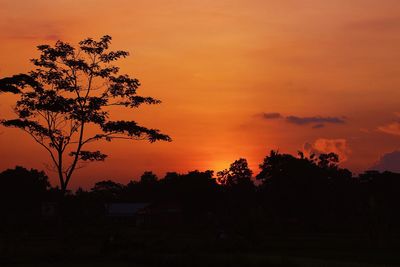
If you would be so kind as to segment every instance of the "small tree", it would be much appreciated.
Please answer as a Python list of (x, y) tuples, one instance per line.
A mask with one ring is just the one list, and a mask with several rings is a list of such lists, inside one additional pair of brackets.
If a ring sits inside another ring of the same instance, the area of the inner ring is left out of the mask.
[(110, 107), (115, 106), (123, 108), (136, 108), (143, 104), (157, 104), (161, 101), (148, 97), (139, 96), (136, 92), (140, 84), (138, 80), (127, 75), (119, 75), (119, 68), (111, 63), (130, 55), (125, 51), (109, 51), (111, 37), (106, 35), (97, 41), (88, 38), (80, 42), (77, 48), (59, 40), (54, 46), (46, 45), (39, 45), (40, 57), (31, 61), (37, 68), (26, 74), (20, 74), (0, 79), (0, 92), (8, 92), (20, 95), (14, 109), (18, 118), (6, 120), (2, 119), (0, 123), (6, 127), (16, 127), (26, 132), (49, 153), (54, 170), (57, 171), (62, 192), (65, 193), (71, 178), (79, 162), (103, 161), (107, 156), (98, 150), (92, 151), (84, 149), (87, 144), (101, 140), (111, 141), (117, 139), (147, 140), (153, 142), (160, 140), (171, 141), (170, 137), (155, 129), (150, 129), (139, 125), (134, 121), (110, 121)]
[(13, 204), (9, 202), (16, 202), (23, 203), (27, 205), (33, 204), (31, 202), (36, 200), (38, 201), (42, 199), (46, 194), (47, 190), (50, 189), (50, 184), (47, 176), (43, 171), (39, 171), (34, 169), (29, 170), (21, 166), (17, 166), (13, 169), (8, 169), (0, 173), (0, 197), (2, 204)]
[(248, 185), (253, 184), (252, 180), (251, 179), (252, 175), (252, 171), (249, 169), (248, 164), (246, 159), (242, 158), (240, 158), (231, 164), (229, 169), (222, 170), (217, 173), (217, 181), (221, 184), (227, 186)]
[(158, 180), (158, 177), (151, 171), (145, 171), (142, 175), (140, 179), (140, 182), (143, 184), (151, 185), (155, 184)]

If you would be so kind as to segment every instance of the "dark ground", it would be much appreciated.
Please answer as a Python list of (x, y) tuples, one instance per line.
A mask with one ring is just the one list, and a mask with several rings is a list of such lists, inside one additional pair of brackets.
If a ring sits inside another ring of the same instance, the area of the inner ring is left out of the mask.
[(261, 231), (249, 236), (238, 234), (226, 233), (222, 236), (211, 229), (202, 229), (193, 227), (176, 229), (146, 229), (119, 223), (120, 224), (77, 225), (65, 228), (64, 234), (60, 234), (59, 227), (44, 225), (33, 230), (28, 227), (16, 227), (3, 232), (1, 236), (1, 247), (0, 266), (155, 266), (305, 266), (400, 266), (399, 244), (400, 240), (399, 236), (392, 236), (391, 241), (380, 246), (372, 245), (369, 236), (364, 234), (330, 234), (262, 233)]

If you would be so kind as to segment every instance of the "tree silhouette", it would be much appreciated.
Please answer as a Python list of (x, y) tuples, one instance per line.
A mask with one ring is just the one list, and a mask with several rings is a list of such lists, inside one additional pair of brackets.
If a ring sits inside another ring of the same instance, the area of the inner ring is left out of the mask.
[(348, 201), (351, 197), (352, 181), (352, 175), (350, 171), (346, 169), (339, 168), (338, 164), (339, 160), (338, 156), (333, 153), (317, 155), (312, 155), (308, 158), (304, 157), (303, 153), (299, 153), (299, 157), (295, 157), (289, 154), (281, 154), (276, 151), (271, 151), (270, 155), (265, 158), (262, 164), (259, 166), (261, 170), (257, 177), (262, 183), (260, 191), (264, 200), (264, 204), (273, 215), (280, 219), (285, 219), (296, 218), (311, 227), (316, 227), (319, 221), (325, 216), (334, 214), (337, 220), (345, 219), (349, 214), (349, 206)]
[(18, 199), (27, 197), (35, 195), (37, 196), (44, 195), (50, 187), (47, 175), (43, 171), (39, 171), (34, 169), (29, 170), (21, 166), (17, 166), (13, 169), (8, 169), (0, 173), (0, 192), (2, 197), (7, 196), (7, 199)]
[(229, 168), (221, 171), (217, 173), (217, 181), (222, 187), (223, 194), (221, 195), (217, 204), (222, 216), (220, 223), (227, 227), (232, 227), (244, 234), (244, 230), (251, 219), (251, 215), (255, 202), (255, 186), (252, 180), (252, 171), (249, 169), (247, 160), (244, 158), (240, 158), (232, 163)]
[(125, 186), (121, 184), (114, 182), (111, 180), (106, 180), (104, 181), (96, 182), (93, 188), (91, 188), (91, 192), (93, 193), (102, 199), (109, 201), (110, 201), (118, 199), (125, 188)]
[(248, 164), (246, 159), (242, 158), (240, 158), (231, 164), (229, 169), (222, 170), (217, 173), (217, 180), (220, 184), (228, 186), (232, 186), (246, 184), (252, 184), (251, 178), (252, 176), (252, 171), (249, 169)]
[(142, 175), (140, 179), (140, 182), (143, 184), (154, 184), (158, 181), (158, 177), (151, 171), (145, 171)]
[(48, 178), (44, 172), (33, 169), (29, 169), (18, 166), (13, 169), (8, 169), (0, 173), (0, 207), (3, 213), (3, 216), (16, 215), (26, 216), (33, 213), (38, 213), (38, 209), (40, 208), (40, 204), (47, 196), (47, 190), (50, 189), (50, 184)]
[(5, 78), (0, 80), (0, 92), (7, 92), (20, 95), (14, 109), (18, 118), (0, 121), (4, 127), (16, 127), (26, 132), (49, 153), (54, 169), (58, 174), (61, 190), (64, 195), (74, 171), (79, 167), (78, 162), (104, 161), (107, 156), (98, 150), (93, 151), (85, 150), (87, 144), (101, 140), (111, 141), (117, 139), (147, 140), (153, 142), (160, 140), (171, 141), (169, 136), (161, 133), (156, 129), (150, 129), (139, 125), (134, 121), (110, 120), (110, 107), (136, 108), (143, 104), (157, 104), (161, 102), (151, 97), (138, 96), (136, 91), (140, 85), (138, 80), (127, 75), (119, 75), (119, 68), (111, 63), (130, 55), (125, 51), (109, 51), (111, 36), (105, 35), (98, 41), (88, 38), (80, 42), (77, 48), (58, 40), (54, 46), (46, 45), (39, 45), (40, 56), (32, 61), (36, 68), (27, 74), (20, 74)]

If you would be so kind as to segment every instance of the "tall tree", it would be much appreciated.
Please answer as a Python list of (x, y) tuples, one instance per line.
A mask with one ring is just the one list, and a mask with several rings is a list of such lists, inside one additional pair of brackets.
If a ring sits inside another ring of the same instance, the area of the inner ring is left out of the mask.
[(90, 151), (85, 149), (86, 145), (101, 140), (111, 141), (117, 139), (147, 140), (153, 142), (160, 140), (171, 141), (170, 137), (155, 129), (150, 129), (139, 125), (134, 121), (119, 120), (115, 121), (110, 120), (110, 107), (136, 108), (143, 104), (157, 104), (161, 102), (151, 97), (145, 97), (137, 95), (137, 90), (140, 85), (138, 80), (127, 75), (119, 75), (119, 68), (112, 63), (129, 55), (127, 51), (109, 51), (111, 37), (107, 35), (97, 40), (88, 38), (80, 42), (76, 48), (65, 42), (57, 41), (54, 46), (46, 45), (39, 45), (40, 56), (32, 61), (36, 68), (28, 73), (0, 79), (0, 92), (16, 93), (19, 97), (14, 108), (17, 118), (0, 121), (3, 126), (19, 128), (27, 133), (48, 152), (54, 169), (58, 174), (61, 189), (64, 194), (75, 171), (79, 166), (79, 162), (103, 161), (107, 156), (98, 150)]

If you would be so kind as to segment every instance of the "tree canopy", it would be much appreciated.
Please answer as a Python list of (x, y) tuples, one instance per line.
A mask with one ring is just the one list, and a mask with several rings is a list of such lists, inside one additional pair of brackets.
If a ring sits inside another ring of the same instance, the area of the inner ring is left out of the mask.
[(249, 169), (248, 164), (246, 159), (242, 158), (240, 158), (231, 164), (229, 169), (222, 170), (217, 173), (217, 180), (220, 184), (228, 186), (233, 186), (247, 184), (252, 184), (251, 177), (252, 179), (252, 171)]
[(171, 141), (170, 137), (162, 133), (157, 129), (149, 128), (139, 125), (136, 121), (110, 120), (111, 106), (129, 109), (136, 108), (143, 104), (159, 104), (160, 100), (136, 94), (140, 84), (138, 79), (120, 73), (120, 68), (112, 64), (117, 61), (128, 56), (128, 52), (120, 50), (110, 51), (111, 36), (106, 35), (97, 40), (89, 38), (83, 40), (75, 47), (65, 42), (57, 41), (55, 45), (41, 45), (37, 47), (40, 53), (39, 57), (31, 60), (35, 67), (31, 72), (0, 79), (0, 91), (19, 95), (14, 108), (16, 118), (10, 119), (1, 119), (2, 126), (19, 128), (27, 133), (50, 154), (52, 166), (58, 175), (62, 192), (66, 191), (70, 180), (75, 170), (80, 167), (79, 162), (103, 161), (108, 156), (99, 150), (85, 150), (86, 145), (100, 140), (111, 141), (116, 139), (147, 140), (151, 142), (160, 141)]

